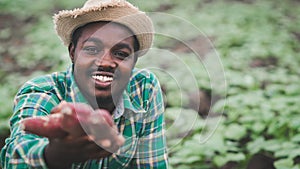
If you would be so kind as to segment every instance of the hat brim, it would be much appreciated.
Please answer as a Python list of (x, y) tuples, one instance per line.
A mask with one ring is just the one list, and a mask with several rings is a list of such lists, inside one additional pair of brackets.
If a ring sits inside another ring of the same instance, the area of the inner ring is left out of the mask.
[(84, 25), (92, 22), (103, 21), (109, 21), (121, 24), (129, 28), (137, 38), (140, 47), (138, 53), (139, 57), (143, 55), (151, 48), (153, 39), (154, 31), (153, 25), (151, 19), (143, 12), (141, 12), (135, 8), (129, 7), (116, 7), (104, 8), (95, 8), (87, 10), (82, 9), (78, 9), (71, 11), (63, 11), (56, 15), (54, 17), (55, 28), (57, 33), (65, 45), (68, 46), (70, 44), (73, 32), (78, 28)]

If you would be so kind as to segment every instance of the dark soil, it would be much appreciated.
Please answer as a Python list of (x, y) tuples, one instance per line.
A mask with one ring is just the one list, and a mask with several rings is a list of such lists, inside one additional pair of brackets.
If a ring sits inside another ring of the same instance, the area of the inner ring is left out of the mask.
[[(36, 20), (35, 18), (28, 18), (24, 20), (19, 20), (16, 16), (5, 14), (0, 14), (0, 30), (5, 32), (6, 33), (1, 36), (0, 37), (0, 45), (1, 49), (0, 52), (1, 60), (0, 64), (1, 68), (1, 71), (4, 71), (6, 75), (12, 73), (19, 73), (25, 76), (27, 76), (38, 70), (46, 70), (44, 71), (51, 69), (48, 67), (44, 65), (46, 64), (39, 64), (37, 60), (37, 62), (36, 66), (30, 68), (19, 65), (16, 59), (16, 55), (20, 54), (14, 52), (17, 51), (21, 49), (25, 46), (28, 45), (25, 39), (25, 35), (24, 28), (28, 25), (33, 24), (37, 21)], [(0, 76), (0, 82), (5, 78), (4, 74), (1, 78)]]
[(274, 165), (273, 167), (274, 159), (272, 159), (272, 158), (262, 154), (257, 154), (255, 155), (250, 159), (248, 164), (247, 169), (275, 169)]
[(254, 68), (259, 67), (272, 67), (277, 66), (278, 62), (278, 59), (276, 57), (270, 56), (266, 58), (259, 58), (253, 59), (251, 63), (250, 62), (250, 67)]
[(218, 96), (212, 96), (211, 93), (212, 92), (199, 90), (200, 91), (196, 91), (189, 94), (189, 99), (188, 108), (190, 108), (198, 112), (199, 115), (204, 118), (208, 116), (209, 112), (211, 117), (217, 112), (211, 112), (211, 107), (222, 97)]
[(212, 51), (213, 49), (213, 47), (212, 42), (214, 38), (210, 37), (199, 36), (184, 42), (177, 42), (172, 46), (170, 50), (174, 51), (172, 52), (185, 53), (193, 53), (197, 54), (201, 59), (205, 58), (206, 54)]

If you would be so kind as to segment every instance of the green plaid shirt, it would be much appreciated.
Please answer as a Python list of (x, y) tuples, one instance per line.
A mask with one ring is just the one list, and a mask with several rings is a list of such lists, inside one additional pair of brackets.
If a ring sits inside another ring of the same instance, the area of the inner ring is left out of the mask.
[[(123, 94), (122, 102), (117, 107), (113, 115), (120, 132), (126, 139), (124, 146), (119, 149), (120, 150), (109, 157), (96, 160), (90, 160), (83, 163), (74, 163), (71, 168), (98, 169), (104, 169), (108, 168), (113, 169), (126, 168), (130, 169), (151, 168), (158, 168), (163, 169), (168, 167), (165, 136), (164, 131), (164, 115), (163, 117), (164, 108), (161, 89), (157, 80), (153, 74), (145, 70), (139, 70), (135, 69), (126, 89)], [(24, 84), (17, 94), (14, 103), (14, 113), (10, 120), (11, 132), (11, 136), (6, 139), (6, 144), (1, 153), (1, 161), (2, 167), (12, 169), (47, 168), (43, 155), (44, 148), (49, 142), (47, 138), (42, 138), (36, 135), (23, 132), (20, 128), (19, 121), (27, 117), (36, 116), (44, 116), (49, 114), (52, 108), (59, 104), (63, 100), (70, 102), (87, 102), (80, 92), (78, 87), (75, 83), (71, 68), (64, 72), (56, 72), (49, 75), (38, 77)]]

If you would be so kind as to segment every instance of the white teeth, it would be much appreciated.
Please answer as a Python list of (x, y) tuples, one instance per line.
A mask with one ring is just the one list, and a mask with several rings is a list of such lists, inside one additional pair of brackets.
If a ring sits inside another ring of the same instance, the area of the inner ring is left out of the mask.
[(104, 82), (109, 82), (113, 80), (113, 78), (112, 77), (97, 75), (93, 75), (92, 77), (97, 80)]

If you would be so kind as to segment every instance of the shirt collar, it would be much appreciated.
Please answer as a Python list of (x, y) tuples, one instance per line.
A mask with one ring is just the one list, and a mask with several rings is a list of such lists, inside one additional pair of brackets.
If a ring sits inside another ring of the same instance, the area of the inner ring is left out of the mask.
[(80, 91), (78, 86), (77, 86), (73, 73), (73, 64), (68, 68), (67, 73), (67, 78), (70, 79), (69, 84), (66, 85), (69, 86), (70, 86), (68, 93), (70, 97), (71, 100), (66, 100), (68, 101), (75, 102), (88, 103), (87, 101)]
[(146, 111), (140, 104), (131, 97), (130, 96), (130, 95), (126, 89), (123, 93), (123, 101), (125, 109), (128, 109), (136, 113), (145, 113)]

